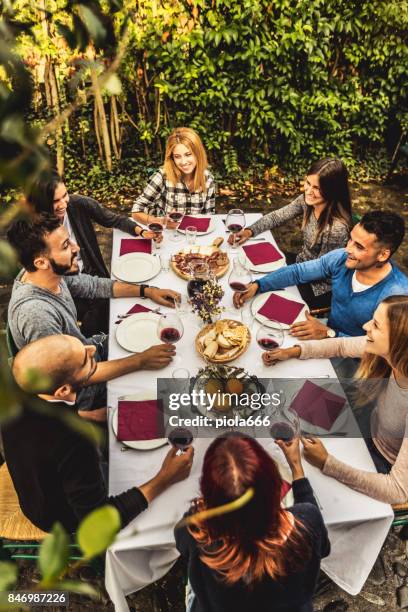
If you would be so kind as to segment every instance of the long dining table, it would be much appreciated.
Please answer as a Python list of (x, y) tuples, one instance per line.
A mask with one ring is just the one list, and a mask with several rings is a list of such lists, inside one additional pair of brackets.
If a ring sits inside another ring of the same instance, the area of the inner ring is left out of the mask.
[[(191, 499), (197, 496), (199, 479), (204, 453), (211, 442), (211, 438), (197, 438), (194, 442), (195, 452), (192, 470), (187, 479), (170, 487), (150, 504), (148, 508), (120, 532), (106, 554), (106, 588), (117, 612), (128, 611), (126, 596), (152, 583), (166, 574), (178, 558), (173, 531), (174, 526), (188, 508)], [(380, 551), (393, 519), (392, 508), (347, 487), (304, 462), (304, 468), (318, 499), (331, 542), (331, 553), (322, 563), (321, 568), (339, 586), (352, 595), (359, 593)], [(205, 363), (195, 348), (194, 339), (200, 328), (196, 315), (189, 315), (183, 319), (185, 331), (182, 338), (176, 345), (178, 362), (158, 371), (138, 371), (108, 382), (109, 430), (109, 494), (114, 495), (145, 482), (157, 473), (168, 450), (167, 446), (148, 451), (132, 450), (123, 453), (123, 444), (117, 440), (112, 427), (112, 414), (121, 396), (155, 392), (157, 377), (170, 378), (175, 367), (187, 367), (192, 377)], [(273, 369), (265, 367), (261, 359), (261, 352), (254, 338), (258, 324), (254, 319), (250, 347), (232, 365), (240, 367), (260, 378), (337, 378), (331, 363), (328, 359), (292, 360), (276, 364)], [(376, 471), (363, 439), (348, 436), (341, 438), (328, 438), (324, 440), (327, 449), (337, 457), (360, 469)], [(115, 332), (118, 315), (125, 313), (137, 302), (149, 307), (156, 306), (149, 300), (121, 298), (110, 300), (110, 315), (109, 359), (116, 359), (130, 354), (117, 343)], [(186, 294), (186, 281), (178, 277), (171, 269), (159, 273), (150, 283), (161, 288), (170, 288)], [(214, 232), (197, 237), (197, 244), (211, 244), (215, 237), (223, 237), (226, 241), (225, 215), (214, 215)], [(184, 240), (178, 243), (171, 240), (170, 232), (166, 231), (160, 254), (169, 257), (186, 244)], [(286, 463), (282, 453), (272, 439), (263, 438), (258, 440), (282, 466)], [(119, 256), (121, 239), (129, 236), (115, 229), (113, 234), (112, 265)], [(227, 309), (232, 309), (232, 292), (227, 282), (228, 273), (219, 281), (225, 292), (222, 303)], [(258, 213), (246, 214), (246, 224), (250, 225), (260, 217)], [(283, 346), (292, 346), (296, 341), (286, 333)], [(271, 231), (261, 235), (277, 246)], [(289, 287), (288, 291), (296, 298), (300, 298), (297, 287)], [(351, 412), (347, 426), (352, 430), (355, 425)]]

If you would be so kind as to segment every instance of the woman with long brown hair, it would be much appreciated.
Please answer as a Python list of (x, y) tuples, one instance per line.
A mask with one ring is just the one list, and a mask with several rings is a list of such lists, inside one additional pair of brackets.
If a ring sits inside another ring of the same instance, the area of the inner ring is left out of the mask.
[(277, 441), (287, 459), (292, 471), (295, 505), (285, 510), (281, 505), (282, 479), (275, 461), (255, 439), (236, 434), (215, 439), (206, 452), (200, 484), (201, 497), (193, 503), (190, 512), (215, 508), (238, 499), (252, 487), (254, 496), (239, 509), (220, 516), (204, 519), (188, 527), (176, 527), (175, 535), (177, 548), (188, 563), (188, 577), (194, 594), (187, 609), (196, 612), (216, 612), (256, 610), (260, 612), (273, 609), (289, 612), (304, 612), (313, 610), (311, 601), (319, 571), (321, 559), (329, 554), (330, 547), (325, 526), (308, 480), (304, 476), (297, 438), (289, 442)]
[[(373, 319), (363, 326), (368, 336), (360, 337), (348, 337), (302, 342), (288, 349), (279, 349), (262, 354), (267, 365), (294, 357), (302, 359), (337, 357), (360, 357), (361, 361), (356, 377), (361, 381), (359, 394), (356, 401), (369, 418), (369, 430), (366, 442), (378, 472), (368, 472), (351, 467), (329, 454), (319, 439), (303, 439), (304, 455), (307, 460), (328, 475), (369, 496), (388, 503), (405, 503), (408, 499), (408, 296), (390, 296), (381, 302), (374, 313)], [(368, 405), (372, 406), (374, 401), (375, 405), (370, 415)]]
[[(152, 216), (162, 216), (167, 214), (171, 211), (178, 211), (189, 214), (199, 214), (204, 213), (215, 214), (215, 188), (214, 177), (208, 169), (207, 155), (199, 135), (190, 128), (182, 127), (174, 130), (170, 135), (167, 141), (163, 167), (154, 174), (142, 193), (137, 199), (132, 210), (132, 216), (138, 222), (145, 224), (151, 221)], [(172, 227), (170, 219), (166, 227)]]
[[(352, 212), (347, 169), (343, 162), (336, 158), (325, 158), (313, 163), (307, 171), (304, 184), (304, 193), (287, 205), (266, 215), (249, 227), (239, 232), (239, 244), (243, 244), (248, 239), (280, 225), (294, 218), (302, 217), (303, 244), (298, 254), (286, 253), (287, 264), (298, 263), (316, 259), (332, 250), (344, 247), (349, 239), (349, 235), (352, 224)], [(303, 298), (310, 308), (317, 308), (330, 306), (331, 296), (331, 287), (329, 281), (321, 281), (310, 284), (300, 285), (299, 289)]]

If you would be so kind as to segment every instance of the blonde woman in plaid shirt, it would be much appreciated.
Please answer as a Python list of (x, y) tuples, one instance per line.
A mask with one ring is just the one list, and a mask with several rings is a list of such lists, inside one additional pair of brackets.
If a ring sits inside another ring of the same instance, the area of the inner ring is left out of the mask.
[[(206, 152), (200, 138), (196, 132), (188, 127), (176, 128), (169, 137), (166, 146), (164, 166), (154, 174), (142, 193), (137, 199), (132, 210), (132, 217), (138, 222), (146, 224), (151, 221), (151, 215), (161, 216), (173, 210), (178, 210), (187, 214), (215, 214), (215, 184), (213, 175), (209, 172)], [(171, 228), (173, 224), (168, 220), (167, 227)]]

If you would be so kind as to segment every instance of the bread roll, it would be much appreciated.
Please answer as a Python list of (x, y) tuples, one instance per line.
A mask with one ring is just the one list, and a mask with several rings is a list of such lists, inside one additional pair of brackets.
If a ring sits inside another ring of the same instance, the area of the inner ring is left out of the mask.
[(211, 359), (212, 357), (213, 359), (218, 350), (218, 343), (215, 341), (211, 341), (209, 345), (206, 348), (203, 354), (207, 357)]

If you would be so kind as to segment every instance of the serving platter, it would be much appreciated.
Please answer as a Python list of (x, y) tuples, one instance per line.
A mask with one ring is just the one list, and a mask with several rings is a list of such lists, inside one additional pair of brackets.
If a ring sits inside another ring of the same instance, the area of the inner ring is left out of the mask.
[(193, 245), (185, 247), (176, 253), (171, 259), (171, 267), (177, 275), (185, 280), (191, 280), (190, 266), (195, 263), (208, 263), (211, 272), (216, 278), (220, 278), (225, 275), (229, 268), (230, 262), (228, 254), (219, 248), (223, 241), (223, 238), (218, 238), (210, 245)]
[(214, 323), (206, 325), (198, 334), (195, 341), (196, 350), (206, 361), (219, 364), (228, 363), (235, 360), (247, 350), (251, 340), (251, 334), (249, 328), (239, 321), (230, 319), (223, 319)]

